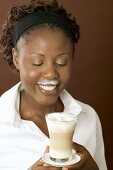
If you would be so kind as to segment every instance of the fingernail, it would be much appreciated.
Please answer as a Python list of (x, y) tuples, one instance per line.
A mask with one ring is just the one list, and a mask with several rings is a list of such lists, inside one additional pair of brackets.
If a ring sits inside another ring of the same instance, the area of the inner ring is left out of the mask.
[(44, 162), (43, 166), (49, 166), (49, 164), (45, 163)]
[(62, 170), (68, 170), (68, 168), (67, 167), (63, 167)]

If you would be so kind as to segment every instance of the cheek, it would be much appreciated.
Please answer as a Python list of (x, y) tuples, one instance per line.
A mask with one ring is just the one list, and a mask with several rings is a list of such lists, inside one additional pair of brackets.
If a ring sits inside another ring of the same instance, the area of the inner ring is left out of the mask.
[(20, 76), (21, 80), (23, 80), (27, 82), (31, 81), (35, 81), (37, 78), (37, 72), (32, 70), (30, 70), (26, 69), (28, 70), (22, 69), (20, 71)]
[(30, 77), (31, 79), (37, 77), (37, 73), (35, 71), (32, 71), (28, 72), (29, 79)]
[(25, 57), (21, 57), (19, 63), (19, 70), (21, 78), (27, 80), (35, 78), (37, 74), (37, 71), (34, 69), (33, 69), (31, 64), (28, 58), (27, 60)]
[(62, 77), (61, 75), (62, 82), (67, 83), (70, 81), (71, 77), (71, 67), (67, 68), (69, 69), (65, 69), (62, 73)]
[(71, 73), (69, 71), (66, 75), (65, 73), (65, 79), (67, 83), (70, 81), (71, 77)]

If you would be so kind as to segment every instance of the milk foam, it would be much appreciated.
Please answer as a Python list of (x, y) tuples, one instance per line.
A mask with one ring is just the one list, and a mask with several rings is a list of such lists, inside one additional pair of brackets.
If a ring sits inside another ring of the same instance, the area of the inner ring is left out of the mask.
[(48, 114), (47, 118), (50, 120), (55, 121), (72, 121), (74, 119), (75, 121), (75, 117), (76, 118), (74, 114), (68, 113), (55, 113), (51, 114)]
[(71, 132), (75, 127), (76, 121), (77, 123), (77, 118), (73, 117), (72, 116), (72, 115), (65, 113), (55, 113), (51, 114), (48, 114), (47, 117), (47, 123), (49, 131), (52, 131), (57, 132), (61, 131), (66, 132), (64, 131), (69, 131)]

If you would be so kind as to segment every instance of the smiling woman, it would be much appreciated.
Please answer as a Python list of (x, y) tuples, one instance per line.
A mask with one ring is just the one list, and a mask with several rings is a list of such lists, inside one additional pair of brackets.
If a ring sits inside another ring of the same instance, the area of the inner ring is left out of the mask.
[[(5, 168), (6, 164), (9, 169), (12, 168), (24, 170), (32, 165), (32, 169), (40, 169), (40, 161), (37, 162), (42, 156), (48, 143), (49, 137), (45, 116), (48, 112), (50, 114), (53, 112), (59, 112), (63, 115), (64, 112), (71, 113), (78, 117), (76, 132), (73, 137), (74, 147), (83, 159), (77, 164), (72, 165), (70, 169), (78, 169), (83, 170), (87, 169), (92, 170), (107, 170), (104, 152), (104, 148), (101, 125), (98, 117), (95, 111), (89, 106), (76, 100), (65, 90), (71, 78), (71, 69), (76, 47), (79, 37), (79, 27), (74, 19), (63, 7), (58, 4), (56, 0), (49, 1), (39, 0), (33, 0), (30, 4), (26, 5), (13, 7), (10, 12), (7, 21), (2, 30), (0, 42), (3, 47), (4, 59), (14, 69), (18, 70), (20, 77), (20, 83), (13, 87), (1, 96), (0, 107), (4, 108), (0, 118), (0, 139), (2, 135), (2, 139), (0, 142), (0, 166)], [(50, 165), (45, 167), (43, 162), (41, 165), (42, 170), (48, 170)], [(56, 170), (60, 168), (57, 167), (51, 167)], [(13, 153), (9, 151), (12, 147)], [(80, 143), (78, 145), (74, 142)]]

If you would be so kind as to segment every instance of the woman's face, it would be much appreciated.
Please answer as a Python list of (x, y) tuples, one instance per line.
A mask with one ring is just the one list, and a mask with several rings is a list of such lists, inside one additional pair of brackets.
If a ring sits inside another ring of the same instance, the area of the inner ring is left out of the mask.
[(39, 104), (44, 106), (48, 106), (54, 104), (57, 100), (61, 91), (66, 88), (67, 85), (70, 79), (71, 73), (71, 67), (73, 55), (73, 46), (71, 40), (65, 36), (65, 35), (62, 31), (56, 30), (52, 30), (48, 28), (41, 28), (43, 29), (38, 29), (33, 31), (28, 35), (26, 35), (23, 39), (22, 36), (18, 42), (17, 50), (13, 49), (13, 57), (14, 63), (18, 71), (19, 69), (21, 82), (24, 89), (24, 93)]

